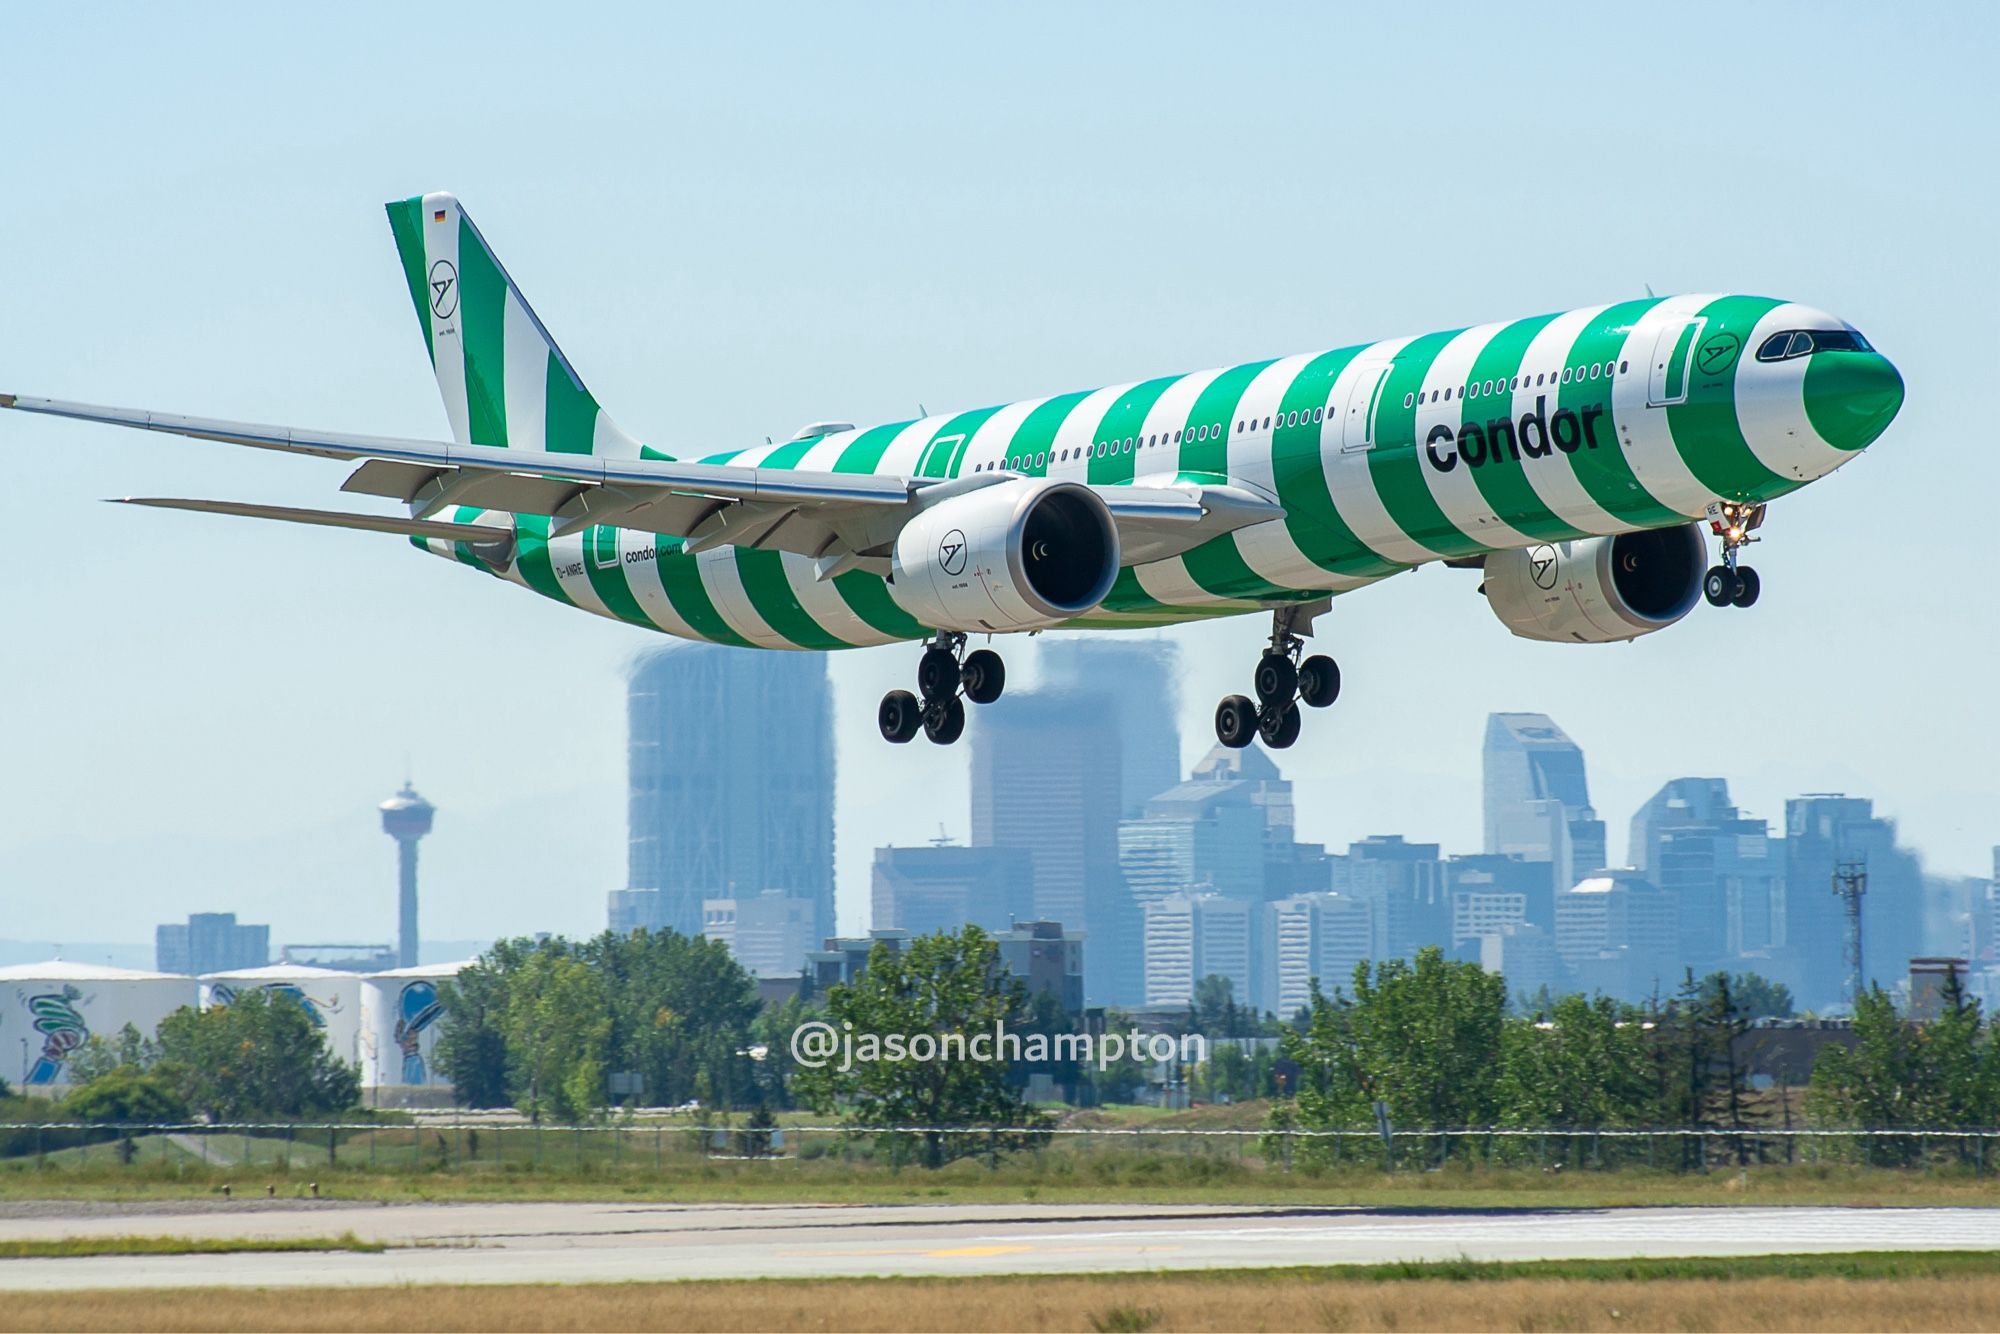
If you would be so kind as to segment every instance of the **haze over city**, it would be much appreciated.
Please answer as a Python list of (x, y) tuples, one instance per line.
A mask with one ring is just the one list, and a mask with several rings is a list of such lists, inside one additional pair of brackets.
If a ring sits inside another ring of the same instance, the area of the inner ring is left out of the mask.
[[(1616, 862), (1631, 811), (1672, 776), (1723, 774), (1739, 807), (1778, 822), (1787, 796), (1825, 790), (1872, 797), (1938, 873), (1989, 875), (2000, 789), (1990, 758), (2000, 707), (1980, 683), (1997, 650), (1985, 508), (2000, 489), (2000, 458), (1963, 440), (1983, 412), (1982, 340), (1961, 317), (1995, 294), (1983, 254), (1995, 188), (1953, 139), (1908, 126), (1992, 123), (1992, 89), (1969, 63), (1993, 38), (1991, 16), (1884, 15), (1821, 31), (1800, 8), (1737, 14), (1741, 43), (1712, 50), (1699, 29), (1580, 9), (1555, 26), (1590, 48), (1657, 48), (1660, 73), (1620, 71), (1631, 103), (1660, 115), (1575, 116), (1546, 171), (1522, 172), (1519, 146), (1546, 138), (1547, 107), (1521, 97), (1516, 64), (1469, 45), (1425, 50), (1422, 81), (1454, 95), (1410, 98), (1408, 65), (1337, 59), (1341, 49), (1411, 50), (1425, 27), (1390, 15), (1315, 19), (1333, 76), (1238, 80), (1187, 38), (1201, 16), (1182, 10), (1150, 30), (1113, 10), (1048, 15), (1063, 37), (986, 15), (911, 9), (894, 36), (808, 11), (753, 39), (691, 14), (668, 40), (584, 14), (524, 45), (509, 28), (397, 15), (398, 47), (354, 17), (120, 13), (115, 43), (88, 17), (16, 19), (18, 41), (45, 52), (0, 88), (25, 180), (0, 216), (13, 316), (0, 330), (1, 389), (433, 437), (442, 419), (379, 204), (427, 188), (457, 190), (603, 400), (639, 435), (679, 447), (749, 444), (825, 417), (866, 422), (1447, 325), (1656, 291), (1765, 290), (1840, 310), (1907, 371), (1910, 397), (1891, 437), (1838, 476), (1774, 507), (1756, 555), (1766, 592), (1752, 615), (1710, 611), (1627, 647), (1566, 648), (1511, 639), (1460, 572), (1431, 568), (1340, 600), (1312, 645), (1340, 656), (1347, 693), (1279, 762), (1296, 789), (1298, 837), (1337, 847), (1387, 831), (1469, 852), (1480, 846), (1478, 742), (1490, 711), (1547, 712), (1584, 748)], [(409, 772), (442, 813), (425, 850), (425, 935), (473, 940), (532, 930), (593, 933), (626, 874), (624, 668), (656, 639), (471, 581), (391, 539), (102, 508), (106, 495), (195, 494), (323, 504), (337, 470), (188, 442), (12, 419), (5, 439), (19, 548), (0, 576), (13, 633), (0, 653), (13, 761), (0, 781), (0, 876), (12, 938), (136, 942), (189, 912), (228, 907), (290, 939), (389, 935), (394, 857), (373, 810)], [(889, 748), (874, 733), (874, 701), (915, 669), (911, 646), (833, 656), (839, 927), (864, 928), (872, 848), (968, 834), (967, 749)], [(1207, 749), (1215, 698), (1243, 688), (1263, 625), (1248, 619), (1180, 630), (1182, 769)], [(1840, 155), (1804, 151), (1754, 105), (1803, 87), (1841, 89)], [(408, 50), (450, 49), (501, 94), (427, 100), (411, 82)], [(1106, 77), (1104, 49), (1166, 88), (1220, 84), (1217, 97), (1146, 96)], [(1623, 154), (1620, 176), (1585, 187), (1564, 166)], [(1034, 686), (1037, 655), (1012, 644), (1015, 690)]]

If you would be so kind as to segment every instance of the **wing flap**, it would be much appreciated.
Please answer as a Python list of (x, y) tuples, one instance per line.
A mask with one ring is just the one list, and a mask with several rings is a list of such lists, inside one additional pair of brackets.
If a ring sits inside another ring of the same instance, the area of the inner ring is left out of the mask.
[(207, 499), (143, 497), (119, 498), (112, 503), (265, 519), (448, 541), (461, 541), (483, 547), (512, 546), (512, 530), (495, 526), (358, 514)]

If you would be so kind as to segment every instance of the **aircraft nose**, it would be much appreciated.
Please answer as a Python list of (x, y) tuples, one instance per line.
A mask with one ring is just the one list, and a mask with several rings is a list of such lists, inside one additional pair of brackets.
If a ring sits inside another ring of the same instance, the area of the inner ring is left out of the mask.
[(1904, 384), (1900, 373), (1886, 357), (1871, 351), (1826, 351), (1817, 353), (1806, 377), (1804, 389), (1807, 413), (1815, 431), (1829, 444), (1843, 450), (1861, 450), (1879, 438), (1899, 411), (1904, 399)]

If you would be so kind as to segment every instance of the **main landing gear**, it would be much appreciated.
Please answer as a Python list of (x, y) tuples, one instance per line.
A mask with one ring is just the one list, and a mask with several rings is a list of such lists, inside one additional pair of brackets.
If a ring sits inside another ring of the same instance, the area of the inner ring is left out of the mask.
[(1005, 687), (1005, 668), (1000, 656), (988, 648), (965, 653), (966, 635), (954, 632), (939, 632), (927, 645), (918, 667), (919, 695), (902, 689), (886, 693), (878, 709), (878, 724), (883, 738), (898, 745), (913, 740), (920, 729), (934, 744), (949, 745), (961, 737), (966, 722), (965, 701), (985, 705), (999, 699)]
[(1710, 530), (1722, 539), (1722, 563), (1710, 568), (1704, 577), (1703, 590), (1706, 601), (1715, 606), (1750, 607), (1757, 601), (1761, 590), (1761, 582), (1755, 569), (1739, 563), (1739, 548), (1759, 540), (1753, 533), (1763, 522), (1766, 507), (1762, 504), (1738, 504), (1725, 502), (1710, 509)]
[(1324, 603), (1303, 607), (1293, 606), (1274, 611), (1271, 640), (1259, 662), (1252, 682), (1258, 700), (1230, 694), (1219, 703), (1215, 717), (1216, 738), (1223, 746), (1242, 749), (1259, 735), (1270, 749), (1283, 749), (1295, 744), (1303, 727), (1299, 704), (1320, 709), (1332, 704), (1340, 694), (1340, 670), (1332, 658), (1320, 654), (1300, 659), (1304, 644), (1302, 632), (1309, 633), (1312, 618), (1325, 608)]

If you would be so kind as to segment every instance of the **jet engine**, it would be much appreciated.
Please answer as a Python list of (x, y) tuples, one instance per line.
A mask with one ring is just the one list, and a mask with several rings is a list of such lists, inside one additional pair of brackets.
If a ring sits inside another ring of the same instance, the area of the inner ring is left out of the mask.
[(1483, 590), (1496, 616), (1517, 636), (1539, 641), (1600, 643), (1629, 640), (1664, 628), (1683, 618), (1701, 597), (1707, 546), (1699, 523), (1504, 551), (1486, 557)]
[(1110, 591), (1120, 566), (1118, 535), (1110, 511), (1098, 495), (1080, 483), (1022, 477), (947, 497), (919, 511), (900, 531), (893, 545), (891, 591), (896, 602), (927, 627), (968, 633), (1031, 630), (1055, 625), (1095, 609)]

